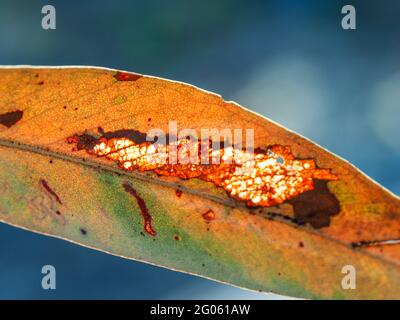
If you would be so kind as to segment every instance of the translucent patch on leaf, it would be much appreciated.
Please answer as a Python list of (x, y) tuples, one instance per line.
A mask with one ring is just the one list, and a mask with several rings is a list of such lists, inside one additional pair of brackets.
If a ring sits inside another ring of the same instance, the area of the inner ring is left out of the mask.
[[(217, 186), (223, 188), (231, 197), (244, 202), (249, 206), (271, 206), (280, 204), (300, 194), (314, 189), (314, 179), (323, 180), (338, 180), (337, 176), (332, 173), (330, 169), (318, 169), (313, 159), (295, 159), (288, 146), (272, 145), (266, 152), (256, 151), (253, 155), (248, 152), (228, 147), (215, 151), (209, 142), (206, 143), (207, 151), (200, 154), (199, 150), (204, 150), (204, 141), (193, 142), (188, 139), (182, 139), (165, 144), (148, 142), (141, 139), (135, 142), (133, 138), (108, 135), (97, 139), (84, 133), (85, 135), (75, 136), (68, 139), (69, 143), (76, 143), (79, 149), (85, 149), (90, 154), (116, 161), (120, 167), (126, 170), (152, 171), (161, 176), (175, 176), (184, 179), (198, 178), (213, 183)], [(217, 152), (219, 153), (220, 163), (212, 162)], [(199, 156), (193, 158), (193, 154)]]

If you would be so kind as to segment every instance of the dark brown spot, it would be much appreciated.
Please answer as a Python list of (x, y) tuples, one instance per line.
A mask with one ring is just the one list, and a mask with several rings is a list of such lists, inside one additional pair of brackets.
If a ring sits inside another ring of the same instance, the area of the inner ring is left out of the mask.
[(23, 118), (23, 111), (17, 110), (15, 111), (13, 111), (5, 113), (0, 115), (0, 123), (8, 128), (12, 127), (14, 125)]
[(181, 197), (183, 193), (183, 191), (179, 189), (176, 190), (176, 195), (177, 197)]
[(174, 240), (178, 241), (182, 240), (181, 239), (179, 235), (175, 235), (174, 238)]
[(331, 217), (337, 215), (340, 211), (340, 204), (336, 197), (330, 192), (327, 185), (327, 181), (314, 179), (314, 189), (300, 194), (293, 198), (288, 200), (288, 203), (293, 205), (295, 220), (300, 224), (304, 224), (308, 223), (315, 228), (320, 228), (329, 226)]
[(43, 85), (44, 83), (44, 81), (40, 81), (39, 83), (38, 81), (38, 85)]
[(127, 129), (121, 129), (123, 130), (119, 130), (111, 132), (104, 132), (103, 130), (103, 137), (107, 139), (108, 140), (114, 138), (125, 138), (129, 139), (133, 141), (137, 144), (139, 144), (143, 143), (147, 141), (147, 134), (141, 132), (137, 130)]
[(141, 75), (132, 73), (124, 72), (117, 72), (113, 77), (119, 81), (135, 81), (141, 78), (143, 76)]
[(77, 145), (77, 150), (88, 150), (92, 149), (97, 143), (98, 141), (99, 140), (94, 137), (88, 134), (81, 134), (83, 135), (78, 135), (72, 136), (67, 138), (67, 142), (71, 144), (74, 143), (78, 144)]
[(62, 204), (62, 203), (58, 195), (51, 189), (46, 180), (42, 179), (39, 180), (40, 183), (49, 194), (60, 204)]
[(98, 131), (102, 136), (98, 138), (86, 133), (79, 135), (75, 135), (67, 138), (67, 142), (71, 144), (73, 143), (77, 144), (77, 150), (83, 150), (92, 151), (95, 145), (103, 140), (107, 141), (108, 140), (114, 138), (126, 138), (131, 140), (138, 144), (146, 142), (147, 134), (136, 130), (132, 130), (124, 129), (111, 132), (104, 132), (103, 128), (98, 127)]
[(128, 183), (124, 183), (123, 186), (124, 190), (133, 196), (134, 196), (140, 209), (142, 217), (143, 217), (144, 221), (144, 231), (149, 234), (149, 235), (154, 236), (156, 235), (156, 231), (153, 229), (152, 224), (152, 219), (145, 202), (134, 188)]
[(216, 216), (214, 212), (211, 209), (202, 214), (202, 216), (206, 221), (210, 221), (214, 220)]
[(87, 233), (87, 232), (84, 228), (80, 228), (80, 231), (82, 235), (86, 235)]
[(299, 243), (299, 247), (303, 248), (304, 246), (303, 242), (300, 241)]

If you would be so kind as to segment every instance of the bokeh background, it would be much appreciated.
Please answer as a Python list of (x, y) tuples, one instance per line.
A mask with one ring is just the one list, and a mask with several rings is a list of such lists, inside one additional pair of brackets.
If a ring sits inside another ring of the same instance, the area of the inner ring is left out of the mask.
[[(23, 64), (42, 65), (92, 65), (123, 69), (183, 81), (220, 94), (227, 100), (233, 100), (274, 120), (302, 134), (348, 160), (396, 194), (400, 194), (400, 2), (394, 1), (242, 1), (230, 0), (174, 1), (102, 1), (98, 0), (74, 1), (0, 0), (0, 64), (7, 65)], [(160, 268), (111, 256), (67, 243), (0, 224), (0, 298), (7, 299), (101, 298), (116, 299), (231, 299), (244, 298), (277, 299), (281, 296), (259, 294)], [(41, 266), (51, 264), (57, 268), (57, 289), (52, 291), (41, 290)], [(46, 31), (41, 28), (41, 7), (46, 4), (55, 5), (57, 15), (57, 30)], [(355, 5), (357, 12), (357, 29), (344, 31), (341, 27), (341, 7), (346, 4)]]

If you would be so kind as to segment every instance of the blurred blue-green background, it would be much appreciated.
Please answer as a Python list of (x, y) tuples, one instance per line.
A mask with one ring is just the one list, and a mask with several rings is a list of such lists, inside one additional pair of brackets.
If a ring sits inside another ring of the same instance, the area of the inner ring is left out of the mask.
[[(7, 65), (23, 64), (42, 65), (92, 65), (123, 69), (183, 81), (220, 94), (227, 100), (233, 100), (274, 120), (302, 134), (350, 161), (373, 178), (394, 192), (400, 194), (400, 1), (238, 1), (232, 0), (170, 1), (32, 1), (0, 0), (0, 64)], [(184, 298), (210, 299), (259, 298), (279, 298), (279, 296), (258, 294), (152, 266), (111, 256), (54, 239), (48, 238), (0, 224), (0, 298), (111, 298), (131, 299)], [(49, 292), (41, 289), (41, 267), (47, 263), (57, 268), (57, 289)], [(343, 30), (341, 26), (341, 7), (346, 4), (354, 4), (357, 14), (357, 30)], [(41, 7), (47, 3), (56, 7), (57, 29), (44, 31), (41, 27)]]

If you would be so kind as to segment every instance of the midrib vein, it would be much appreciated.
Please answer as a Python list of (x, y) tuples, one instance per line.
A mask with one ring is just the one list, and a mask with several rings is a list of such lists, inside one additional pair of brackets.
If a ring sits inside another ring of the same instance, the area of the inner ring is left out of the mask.
[(119, 168), (108, 166), (98, 162), (93, 161), (89, 159), (84, 159), (72, 156), (62, 153), (46, 149), (42, 147), (34, 146), (19, 142), (4, 139), (0, 139), (0, 146), (6, 147), (11, 149), (15, 149), (53, 158), (58, 159), (76, 164), (78, 164), (95, 169), (104, 171), (115, 174), (137, 179), (159, 185), (181, 190), (197, 196), (211, 200), (233, 208), (238, 206), (232, 201), (226, 200), (216, 196), (199, 191), (188, 188), (180, 184), (172, 182), (160, 180), (138, 172), (131, 171), (129, 172)]
[[(230, 201), (199, 191), (188, 188), (183, 185), (154, 178), (138, 172), (130, 172), (114, 167), (107, 166), (101, 163), (96, 162), (89, 159), (82, 159), (62, 153), (49, 150), (42, 147), (34, 146), (19, 142), (4, 139), (0, 139), (0, 146), (12, 149), (15, 149), (36, 154), (43, 156), (47, 156), (76, 164), (79, 164), (97, 170), (99, 170), (140, 180), (163, 186), (181, 190), (202, 198), (208, 199), (233, 208), (239, 208), (234, 201)], [(306, 226), (296, 225), (283, 219), (278, 218), (274, 218), (274, 220), (287, 225), (291, 225), (318, 236), (326, 240), (333, 242), (338, 245), (344, 246), (348, 249), (354, 250), (351, 245), (345, 242), (314, 230)], [(400, 267), (400, 262), (395, 262), (364, 250), (357, 250), (357, 252), (364, 254), (380, 261), (385, 264), (388, 264), (398, 268)]]

